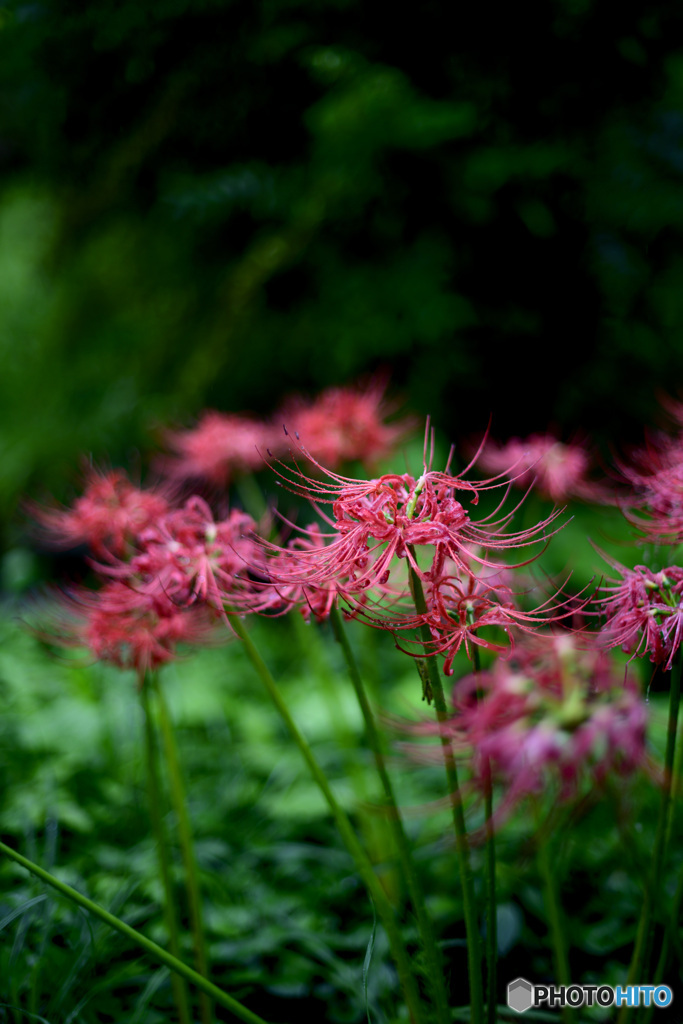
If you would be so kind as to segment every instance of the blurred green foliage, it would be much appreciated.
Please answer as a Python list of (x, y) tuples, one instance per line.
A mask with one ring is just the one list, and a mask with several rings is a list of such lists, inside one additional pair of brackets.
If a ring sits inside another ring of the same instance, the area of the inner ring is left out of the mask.
[(151, 445), (150, 429), (187, 421), (207, 406), (269, 412), (285, 391), (312, 390), (384, 367), (413, 409), (430, 414), (452, 438), (484, 427), (491, 412), (498, 436), (543, 429), (550, 421), (569, 433), (579, 425), (604, 442), (639, 436), (643, 422), (652, 419), (657, 386), (673, 391), (681, 381), (683, 234), (683, 14), (677, 5), (661, 1), (610, 10), (589, 0), (532, 2), (521, 19), (509, 4), (460, 8), (455, 31), (448, 7), (429, 2), (410, 14), (371, 8), (357, 1), (267, 0), (252, 5), (241, 0), (74, 3), (9, 1), (0, 17), (0, 295), (2, 507), (8, 515), (22, 491), (63, 490), (81, 452), (120, 462)]

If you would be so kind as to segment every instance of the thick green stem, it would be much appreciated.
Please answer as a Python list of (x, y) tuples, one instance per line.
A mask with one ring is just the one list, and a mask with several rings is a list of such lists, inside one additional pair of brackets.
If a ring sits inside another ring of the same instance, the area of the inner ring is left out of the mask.
[(484, 785), (485, 821), (485, 832), (486, 836), (485, 859), (486, 863), (485, 880), (487, 911), (486, 944), (487, 976), (487, 1016), (488, 1024), (496, 1024), (497, 1016), (497, 966), (498, 950), (497, 927), (496, 866), (495, 837), (492, 821), (493, 815), (493, 799), (490, 766), (487, 759), (484, 769), (485, 773)]
[[(681, 681), (683, 673), (683, 654), (679, 648), (671, 674), (669, 710), (667, 728), (667, 740), (665, 754), (665, 783), (662, 799), (658, 824), (658, 836), (661, 831), (661, 848), (657, 852), (658, 859), (653, 862), (653, 881), (658, 885), (666, 868), (667, 856), (672, 829), (676, 795), (678, 788), (678, 781), (676, 777), (676, 745), (681, 695)], [(650, 931), (650, 948), (654, 936)], [(647, 970), (648, 963), (644, 964)]]
[[(468, 954), (468, 973), (470, 986), (471, 1024), (480, 1024), (483, 1020), (483, 1005), (479, 933), (476, 906), (469, 854), (469, 846), (455, 760), (451, 743), (447, 736), (441, 735), (441, 743), (451, 804), (456, 841), (456, 850), (462, 891)], [(449, 716), (438, 666), (435, 657), (426, 657), (425, 661), (429, 682), (430, 695), (434, 702), (436, 716), (440, 725), (448, 720)], [(427, 609), (421, 581), (416, 571), (410, 566), (410, 588), (418, 615), (426, 615)], [(431, 640), (428, 628), (423, 625), (419, 631), (426, 651)], [(414, 560), (416, 555), (411, 551)]]
[[(670, 830), (671, 799), (677, 728), (681, 691), (681, 670), (683, 659), (679, 649), (671, 674), (669, 708), (664, 767), (664, 782), (661, 797), (659, 814), (652, 855), (651, 870), (647, 879), (634, 950), (626, 984), (640, 984), (648, 972), (653, 939), (654, 924), (653, 913), (662, 881), (666, 860), (667, 841)], [(625, 1020), (627, 1009), (622, 1007), (617, 1019), (620, 1024)]]
[(352, 787), (355, 799), (355, 820), (357, 832), (373, 864), (382, 864), (381, 882), (392, 904), (396, 906), (399, 902), (404, 881), (394, 854), (395, 845), (387, 816), (381, 816), (373, 812), (370, 801), (370, 784), (365, 764), (359, 759), (357, 729), (345, 700), (345, 690), (339, 685), (338, 670), (331, 665), (330, 654), (321, 631), (305, 620), (297, 610), (288, 617), (297, 636), (302, 658), (308, 663), (319, 685), (321, 695), (327, 703), (332, 735), (343, 758), (344, 772)]
[[(207, 977), (209, 973), (204, 935), (198, 874), (191, 826), (188, 812), (183, 779), (173, 725), (161, 687), (155, 678), (154, 689), (157, 702), (162, 740), (168, 772), (171, 798), (177, 821), (181, 853), (184, 865), (189, 914), (195, 949), (195, 962), (198, 972)], [(212, 1024), (213, 1016), (210, 1001), (204, 992), (200, 996), (200, 1009), (203, 1024)]]
[[(679, 879), (671, 907), (667, 929), (662, 941), (661, 949), (652, 982), (656, 987), (662, 982), (669, 958), (671, 945), (678, 960), (679, 972), (683, 967), (683, 948), (679, 932), (679, 920), (681, 905), (683, 898), (683, 873)], [(648, 1024), (652, 1017), (654, 1008), (652, 1004), (645, 1012), (644, 1023)]]
[[(486, 837), (485, 854), (485, 885), (487, 914), (486, 923), (487, 1000), (487, 1024), (496, 1024), (497, 1016), (497, 961), (498, 955), (497, 928), (496, 864), (495, 835), (493, 825), (493, 796), (490, 760), (486, 756), (482, 765), (484, 781), (485, 833)], [(473, 644), (472, 661), (474, 672), (478, 675), (481, 670), (479, 647)]]
[(154, 959), (186, 979), (198, 989), (211, 997), (215, 1002), (229, 1010), (235, 1017), (250, 1024), (267, 1024), (264, 1020), (213, 984), (207, 979), (146, 937), (92, 901), (39, 866), (0, 842), (0, 852), (58, 891), (72, 902), (90, 913), (146, 951)]
[(238, 617), (230, 616), (231, 627), (243, 643), (244, 650), (275, 706), (306, 763), (313, 778), (323, 794), (343, 840), (375, 905), (384, 925), (395, 962), (410, 1014), (415, 1022), (424, 1021), (423, 1010), (412, 970), (396, 921), (393, 909), (366, 853), (358, 840), (348, 817), (335, 798), (328, 781), (309, 745), (293, 719), (281, 695), (273, 677)]
[(664, 841), (664, 847), (666, 851), (669, 848), (673, 825), (675, 806), (681, 794), (681, 775), (683, 771), (683, 743), (679, 728), (679, 734), (676, 743), (672, 773), (669, 809)]
[[(568, 956), (565, 939), (565, 930), (562, 911), (558, 896), (554, 873), (549, 851), (549, 845), (539, 825), (537, 829), (538, 837), (538, 863), (544, 891), (544, 900), (549, 923), (549, 928), (554, 959), (555, 973), (559, 983), (564, 986), (569, 986), (571, 982)], [(574, 1020), (573, 1011), (568, 1007), (564, 1007), (562, 1011), (563, 1019), (567, 1022)]]
[[(653, 984), (658, 985), (662, 982), (669, 958), (670, 947), (674, 946), (674, 951), (679, 961), (679, 967), (683, 967), (683, 947), (680, 940), (678, 929), (678, 922), (683, 894), (683, 874), (680, 874), (670, 913), (668, 917), (668, 925), (662, 940), (660, 953), (652, 980)], [(670, 812), (665, 834), (665, 849), (669, 848), (673, 823), (673, 809), (680, 794), (681, 784), (681, 771), (683, 767), (683, 740), (679, 733), (676, 744), (671, 791)], [(654, 1007), (650, 1006), (646, 1011), (644, 1019), (646, 1024), (652, 1019)]]
[[(145, 739), (148, 799), (151, 822), (156, 842), (159, 871), (164, 893), (164, 914), (168, 931), (170, 953), (180, 960), (180, 944), (178, 922), (170, 875), (167, 838), (165, 832), (161, 810), (161, 788), (158, 774), (156, 741), (150, 705), (147, 681), (144, 681), (141, 691), (141, 699), (145, 721)], [(180, 1024), (192, 1024), (186, 983), (181, 976), (174, 972), (170, 976)]]
[(312, 627), (312, 623), (306, 623), (300, 613), (296, 612), (289, 616), (303, 657), (307, 660), (323, 690), (328, 704), (331, 727), (335, 741), (345, 756), (345, 768), (353, 784), (354, 792), (359, 801), (364, 802), (368, 797), (365, 772), (357, 757), (357, 737), (341, 699), (338, 681), (327, 660), (320, 633)]
[(439, 1021), (443, 1024), (450, 1022), (450, 1014), (443, 972), (443, 964), (435, 938), (432, 922), (426, 906), (418, 873), (414, 862), (391, 780), (386, 767), (381, 740), (360, 672), (344, 626), (343, 617), (335, 604), (330, 612), (330, 620), (335, 637), (341, 648), (365, 723), (367, 739), (372, 751), (389, 813), (389, 818), (408, 891), (417, 917), (418, 927), (426, 958), (429, 978)]

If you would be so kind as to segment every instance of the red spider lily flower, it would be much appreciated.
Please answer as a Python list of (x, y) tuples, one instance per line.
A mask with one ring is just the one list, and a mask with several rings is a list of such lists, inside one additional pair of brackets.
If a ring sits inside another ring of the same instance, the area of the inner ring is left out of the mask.
[(440, 726), (426, 723), (414, 728), (418, 733), (439, 733), (451, 739), (456, 750), (471, 754), (474, 787), (484, 789), (491, 780), (505, 786), (504, 797), (494, 813), (494, 824), (500, 825), (525, 796), (545, 792), (553, 781), (558, 788), (558, 799), (564, 801), (576, 797), (583, 780), (603, 784), (610, 774), (628, 775), (645, 762), (646, 707), (634, 682), (624, 681), (603, 650), (586, 646), (586, 639), (564, 634), (551, 637), (524, 638), (506, 661), (499, 659), (491, 671), (473, 674), (458, 682), (454, 690), (455, 717)]
[(237, 476), (262, 468), (263, 460), (259, 452), (269, 441), (272, 431), (266, 424), (248, 416), (207, 411), (201, 417), (197, 426), (192, 430), (170, 432), (166, 435), (167, 443), (175, 455), (159, 460), (159, 469), (174, 480), (204, 480), (222, 487), (226, 486)]
[(312, 401), (308, 402), (301, 398), (289, 399), (275, 418), (282, 421), (290, 434), (296, 434), (314, 460), (334, 469), (343, 463), (358, 460), (371, 467), (391, 455), (398, 444), (414, 426), (413, 421), (408, 419), (389, 425), (383, 420), (391, 410), (386, 407), (384, 399), (385, 386), (383, 382), (375, 381), (364, 387), (336, 387), (325, 390)]
[[(341, 597), (347, 606), (359, 609), (368, 603), (369, 596), (365, 590), (359, 595), (351, 595), (345, 577), (336, 577), (320, 585), (306, 582), (311, 569), (308, 560), (302, 562), (310, 552), (323, 553), (326, 548), (326, 539), (318, 524), (311, 524), (302, 535), (291, 540), (284, 549), (274, 544), (265, 545), (268, 555), (266, 566), (261, 569), (263, 581), (258, 590), (245, 603), (245, 610), (279, 616), (297, 608), (307, 622), (313, 617), (319, 622), (325, 621), (329, 616), (333, 606)], [(393, 593), (387, 587), (377, 587), (377, 596)]]
[(619, 469), (635, 491), (634, 497), (622, 501), (622, 510), (631, 523), (635, 526), (650, 540), (656, 543), (677, 544), (683, 542), (683, 439), (670, 439), (660, 435), (655, 438), (650, 437), (646, 448), (632, 454), (630, 464), (620, 464)]
[(41, 508), (35, 504), (29, 507), (48, 541), (63, 548), (87, 543), (99, 557), (120, 556), (130, 549), (131, 543), (138, 533), (168, 511), (169, 503), (161, 493), (136, 488), (121, 470), (99, 471), (91, 468), (87, 475), (84, 492), (74, 503), (72, 508)]
[(542, 495), (557, 503), (562, 503), (574, 497), (589, 501), (605, 501), (611, 499), (607, 491), (589, 480), (590, 460), (587, 451), (578, 443), (564, 444), (550, 434), (535, 434), (525, 439), (513, 438), (503, 445), (495, 446), (488, 442), (478, 461), (489, 472), (507, 474), (518, 487), (533, 487)]
[(210, 622), (202, 609), (181, 609), (163, 596), (142, 593), (119, 581), (112, 581), (98, 591), (76, 591), (68, 595), (58, 614), (59, 642), (86, 646), (97, 659), (111, 663), (123, 669), (136, 669), (141, 684), (145, 674), (177, 658), (178, 644), (194, 645), (208, 642), (212, 637)]
[[(434, 640), (425, 654), (446, 654), (443, 668), (445, 675), (453, 675), (453, 660), (463, 645), (470, 659), (470, 643), (502, 654), (514, 644), (516, 632), (536, 635), (542, 627), (576, 613), (576, 604), (573, 599), (554, 602), (558, 595), (552, 596), (532, 611), (525, 611), (518, 607), (514, 596), (509, 591), (470, 573), (446, 576), (432, 582), (427, 591), (426, 597), (428, 612), (421, 620), (428, 628)], [(487, 627), (497, 627), (497, 634), (502, 631), (505, 643), (496, 642), (480, 634)]]
[[(529, 631), (572, 613), (562, 602), (553, 606), (550, 599), (529, 613), (516, 608), (511, 587), (510, 568), (490, 558), (488, 550), (522, 548), (550, 535), (558, 512), (533, 528), (515, 533), (503, 532), (513, 513), (501, 513), (500, 506), (475, 524), (456, 495), (463, 491), (476, 506), (480, 492), (502, 486), (506, 496), (510, 486), (495, 479), (475, 483), (428, 469), (425, 450), (425, 468), (418, 480), (409, 474), (386, 474), (374, 480), (357, 481), (317, 466), (323, 479), (311, 479), (300, 472), (277, 472), (294, 493), (309, 498), (315, 506), (325, 503), (332, 506), (332, 516), (326, 518), (332, 529), (325, 537), (317, 527), (302, 531), (303, 536), (286, 548), (263, 542), (268, 556), (268, 578), (280, 601), (278, 612), (297, 602), (308, 618), (312, 612), (319, 619), (326, 617), (335, 601), (342, 598), (348, 612), (371, 626), (392, 632), (400, 647), (400, 636), (427, 626), (433, 639), (425, 641), (409, 637), (401, 649), (418, 658), (436, 654), (445, 655), (445, 671), (450, 674), (455, 656), (463, 643), (469, 656), (471, 644), (501, 652), (507, 645), (490, 639), (482, 631), (488, 626)], [(409, 598), (409, 567), (426, 583), (427, 613), (417, 613)], [(430, 567), (420, 567), (416, 551), (420, 547), (431, 558)], [(274, 598), (265, 599), (262, 610), (272, 611)]]
[(225, 618), (225, 607), (236, 608), (258, 585), (251, 575), (263, 564), (263, 549), (254, 539), (256, 524), (246, 513), (234, 511), (224, 520), (216, 522), (208, 505), (201, 497), (193, 496), (181, 508), (172, 510), (141, 532), (137, 539), (138, 550), (129, 561), (98, 567), (102, 573), (123, 581), (149, 595), (162, 595), (179, 607), (186, 607), (197, 602), (208, 605), (213, 611)]
[[(280, 475), (293, 492), (309, 499), (316, 507), (325, 503), (332, 506), (332, 517), (325, 517), (336, 533), (336, 538), (325, 547), (302, 551), (285, 582), (322, 586), (342, 577), (349, 593), (388, 584), (395, 559), (406, 560), (423, 579), (440, 574), (446, 559), (450, 558), (461, 571), (468, 572), (470, 559), (484, 565), (495, 565), (485, 554), (475, 554), (476, 550), (505, 550), (523, 547), (548, 539), (555, 530), (548, 529), (560, 514), (557, 510), (542, 522), (526, 530), (508, 533), (504, 532), (516, 510), (501, 514), (500, 506), (488, 516), (475, 523), (456, 496), (460, 491), (466, 493), (476, 506), (480, 492), (502, 486), (507, 496), (508, 485), (496, 479), (474, 483), (426, 468), (417, 480), (409, 474), (387, 474), (375, 479), (358, 481), (325, 469), (313, 460), (324, 480), (308, 478), (300, 471)], [(413, 553), (415, 547), (432, 548), (433, 564), (429, 571), (422, 571)], [(302, 448), (303, 454), (312, 459), (307, 450)]]
[[(576, 615), (589, 600), (580, 596), (565, 597), (561, 589), (531, 610), (524, 610), (520, 605), (520, 598), (528, 598), (529, 593), (512, 590), (512, 575), (508, 566), (472, 565), (465, 571), (447, 562), (447, 571), (438, 576), (432, 572), (426, 573), (425, 614), (392, 614), (384, 610), (377, 613), (372, 606), (358, 611), (358, 617), (374, 626), (390, 630), (395, 636), (399, 649), (416, 658), (445, 655), (443, 670), (446, 676), (452, 675), (454, 659), (463, 646), (468, 659), (473, 660), (472, 646), (503, 654), (514, 647), (518, 632), (532, 636), (551, 624)], [(427, 626), (432, 640), (410, 637), (402, 640), (407, 646), (401, 646), (401, 636), (407, 630), (421, 630)], [(494, 627), (492, 638), (490, 627)]]
[(598, 592), (605, 595), (597, 601), (606, 620), (602, 631), (602, 644), (608, 647), (618, 647), (634, 656), (641, 656), (647, 653), (654, 664), (663, 666), (667, 672), (671, 669), (674, 656), (679, 648), (683, 637), (683, 569), (673, 566), (656, 573), (644, 566), (637, 566), (631, 570), (609, 559), (611, 565), (621, 573), (621, 580), (609, 580)]

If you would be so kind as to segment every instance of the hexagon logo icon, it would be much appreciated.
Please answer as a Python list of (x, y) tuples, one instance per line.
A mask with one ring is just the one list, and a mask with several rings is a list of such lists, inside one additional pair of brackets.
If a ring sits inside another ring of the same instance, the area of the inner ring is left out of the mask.
[(519, 978), (509, 983), (508, 988), (507, 1002), (509, 1007), (519, 1013), (526, 1012), (533, 1004), (533, 985), (524, 978)]

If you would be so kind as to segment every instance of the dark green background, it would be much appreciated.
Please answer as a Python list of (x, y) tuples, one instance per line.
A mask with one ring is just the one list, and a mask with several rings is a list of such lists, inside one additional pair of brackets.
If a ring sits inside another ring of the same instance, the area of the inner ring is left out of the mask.
[(491, 413), (499, 437), (555, 426), (569, 436), (577, 427), (608, 444), (638, 438), (655, 413), (657, 387), (673, 392), (683, 377), (683, 10), (676, 4), (619, 5), (569, 0), (512, 5), (424, 3), (407, 8), (359, 2), (104, 0), (94, 4), (47, 1), (8, 4), (0, 11), (0, 431), (3, 513), (11, 520), (19, 496), (68, 495), (81, 452), (101, 462), (144, 464), (164, 424), (188, 424), (204, 407), (269, 412), (285, 393), (347, 382), (378, 369), (391, 372), (393, 390), (419, 415), (431, 413), (443, 436), (456, 439), (484, 428)]

